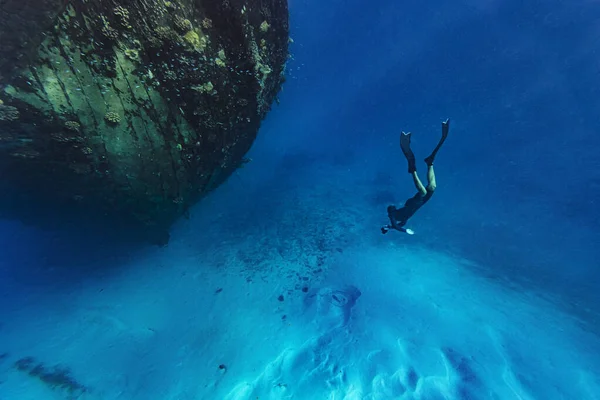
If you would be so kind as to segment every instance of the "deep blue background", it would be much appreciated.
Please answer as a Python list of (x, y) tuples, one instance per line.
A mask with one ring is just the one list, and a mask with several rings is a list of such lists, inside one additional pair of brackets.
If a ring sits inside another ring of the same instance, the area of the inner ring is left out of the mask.
[[(385, 223), (385, 201), (398, 201), (412, 195), (413, 190), (397, 143), (400, 130), (414, 131), (414, 150), (421, 159), (437, 142), (441, 119), (452, 118), (451, 135), (436, 162), (439, 189), (431, 203), (419, 213), (419, 243), (454, 252), (481, 265), (481, 272), (566, 296), (576, 309), (598, 309), (600, 223), (597, 205), (600, 189), (599, 128), (600, 6), (590, 1), (385, 1), (332, 0), (327, 2), (290, 0), (293, 59), (289, 63), (288, 80), (281, 95), (282, 105), (273, 109), (252, 151), (254, 184), (301, 174), (306, 161), (346, 166), (349, 174), (372, 179), (372, 206), (365, 214), (380, 212)], [(43, 268), (65, 268), (71, 276), (85, 275), (84, 265), (106, 262), (113, 268), (130, 254), (104, 236), (72, 237), (63, 232), (41, 232), (12, 223), (4, 223), (0, 232), (3, 271), (17, 268), (29, 279), (45, 286)], [(239, 207), (254, 207), (258, 200), (244, 199)], [(304, 178), (319, 181), (319, 175)]]
[[(289, 123), (285, 134), (265, 133), (255, 149), (278, 155), (285, 151), (314, 153), (335, 158), (349, 157), (354, 164), (349, 173), (373, 172), (374, 191), (385, 191), (395, 184), (406, 198), (412, 194), (405, 163), (397, 146), (399, 130), (412, 130), (415, 153), (426, 156), (439, 137), (439, 122), (446, 117), (452, 118), (451, 136), (437, 159), (439, 192), (419, 214), (421, 231), (427, 231), (429, 244), (441, 249), (451, 249), (485, 266), (485, 273), (524, 282), (568, 296), (577, 308), (598, 307), (600, 213), (597, 208), (600, 191), (600, 118), (600, 25), (600, 5), (587, 1), (453, 1), (343, 1), (321, 2), (291, 0), (294, 61), (290, 64), (291, 81), (286, 85), (283, 98), (287, 112), (276, 112), (277, 126)], [(292, 116), (302, 109), (303, 119)]]

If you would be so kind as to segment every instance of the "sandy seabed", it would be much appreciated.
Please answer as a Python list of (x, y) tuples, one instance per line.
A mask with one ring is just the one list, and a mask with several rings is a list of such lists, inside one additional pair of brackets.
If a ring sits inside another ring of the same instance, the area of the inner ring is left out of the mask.
[[(32, 287), (5, 280), (12, 297), (5, 297), (0, 334), (0, 399), (84, 399), (179, 400), (222, 399), (228, 400), (305, 399), (353, 400), (358, 399), (599, 399), (600, 344), (597, 336), (582, 329), (575, 319), (535, 292), (510, 289), (503, 284), (477, 275), (466, 260), (410, 243), (398, 233), (364, 235), (367, 222), (348, 211), (345, 219), (332, 224), (326, 221), (337, 216), (325, 211), (315, 217), (318, 196), (286, 198), (285, 205), (297, 211), (285, 213), (278, 223), (260, 222), (245, 230), (228, 230), (226, 225), (199, 233), (194, 227), (220, 217), (214, 209), (179, 228), (168, 248), (148, 250), (114, 271), (99, 270), (77, 285)], [(294, 226), (302, 214), (307, 217)]]

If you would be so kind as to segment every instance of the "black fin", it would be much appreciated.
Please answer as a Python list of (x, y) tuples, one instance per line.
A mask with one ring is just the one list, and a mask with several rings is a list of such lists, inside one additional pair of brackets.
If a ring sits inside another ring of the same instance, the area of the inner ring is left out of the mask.
[(410, 147), (411, 135), (410, 131), (409, 133), (402, 132), (400, 138), (400, 147), (408, 162), (408, 172), (412, 174), (412, 173), (416, 171), (416, 166), (415, 155)]
[(449, 129), (449, 119), (445, 120), (447, 121), (442, 122), (442, 136), (440, 140), (435, 148), (429, 156), (424, 159), (425, 163), (429, 166), (433, 165), (434, 160), (437, 153), (443, 144), (446, 139), (448, 135)]

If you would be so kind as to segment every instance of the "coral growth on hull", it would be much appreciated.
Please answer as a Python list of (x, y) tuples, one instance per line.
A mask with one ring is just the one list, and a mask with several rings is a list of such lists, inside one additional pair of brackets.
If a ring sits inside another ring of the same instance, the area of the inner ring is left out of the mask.
[(0, 201), (0, 215), (38, 224), (59, 219), (104, 221), (109, 227), (114, 221), (136, 227), (154, 241), (165, 242), (170, 225), (208, 192), (220, 184), (241, 164), (283, 82), (289, 39), (287, 2), (283, 0), (255, 1), (157, 0), (46, 2), (43, 10), (25, 6), (33, 1), (0, 0), (0, 188), (5, 195)]

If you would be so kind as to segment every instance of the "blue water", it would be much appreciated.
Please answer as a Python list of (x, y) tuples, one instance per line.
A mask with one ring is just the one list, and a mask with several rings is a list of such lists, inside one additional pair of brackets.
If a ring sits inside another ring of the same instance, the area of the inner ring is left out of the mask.
[[(173, 228), (168, 248), (130, 248), (98, 235), (76, 238), (63, 227), (44, 232), (6, 220), (0, 227), (0, 312), (0, 399), (19, 399), (231, 399), (600, 399), (600, 291), (599, 253), (600, 139), (600, 62), (600, 5), (589, 1), (501, 1), (418, 2), (337, 0), (324, 2), (290, 0), (292, 55), (281, 100), (265, 121), (247, 164)], [(389, 203), (399, 206), (415, 192), (398, 144), (400, 130), (412, 131), (419, 172), (425, 180), (424, 158), (437, 143), (443, 119), (451, 118), (450, 136), (436, 158), (437, 192), (408, 223), (417, 234), (380, 233)], [(30, 371), (39, 363), (48, 372), (56, 365), (66, 367), (76, 384), (53, 386)], [(23, 357), (33, 357), (31, 365), (14, 366)]]

